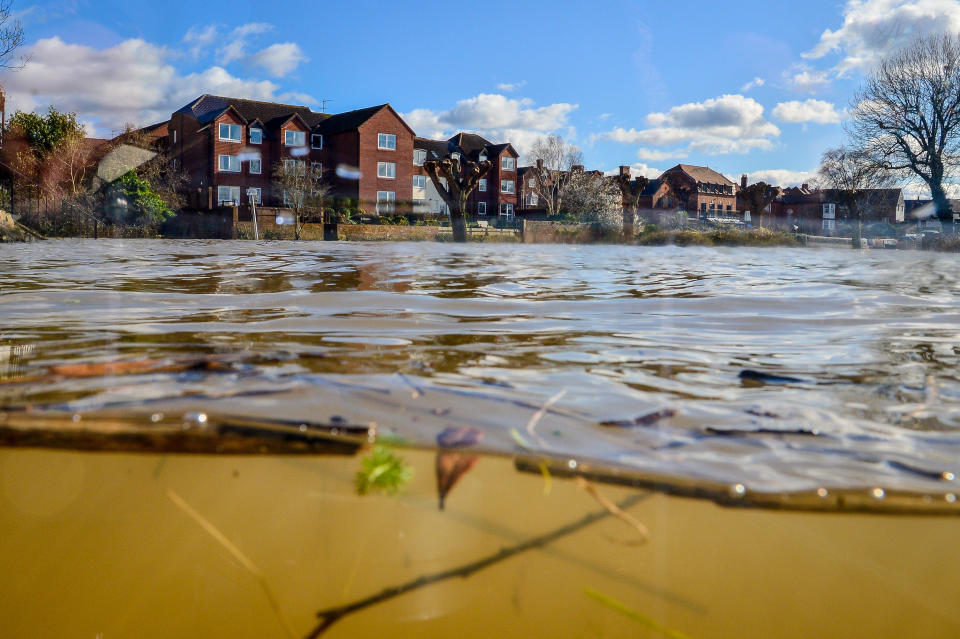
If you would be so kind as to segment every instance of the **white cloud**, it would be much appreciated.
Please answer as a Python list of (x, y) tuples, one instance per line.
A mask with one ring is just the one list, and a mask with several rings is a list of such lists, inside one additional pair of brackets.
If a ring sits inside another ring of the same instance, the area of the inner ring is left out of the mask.
[(127, 40), (105, 49), (67, 43), (58, 37), (39, 40), (28, 48), (31, 61), (22, 71), (4, 74), (2, 81), (6, 92), (8, 111), (43, 109), (52, 104), (61, 110), (77, 112), (80, 119), (95, 125), (94, 135), (106, 135), (120, 130), (127, 123), (146, 124), (167, 119), (173, 111), (204, 92), (263, 100), (282, 100), (290, 96), (280, 93), (280, 87), (271, 81), (236, 77), (220, 66), (212, 66), (197, 73), (182, 74), (168, 61), (177, 55), (163, 47), (138, 39)]
[(225, 65), (231, 62), (245, 58), (247, 49), (251, 36), (262, 34), (272, 29), (272, 25), (265, 23), (249, 23), (235, 28), (230, 33), (226, 38), (227, 42), (221, 46), (217, 52), (217, 60), (221, 65)]
[(271, 45), (249, 57), (249, 62), (254, 66), (262, 68), (269, 72), (272, 76), (282, 77), (293, 71), (302, 62), (309, 61), (298, 45), (292, 42)]
[(219, 34), (217, 25), (209, 25), (203, 28), (195, 26), (191, 27), (184, 36), (182, 40), (188, 47), (188, 51), (191, 57), (195, 59), (200, 57), (206, 51), (215, 43)]
[(736, 94), (673, 107), (667, 113), (650, 113), (646, 119), (650, 127), (641, 130), (617, 128), (598, 137), (628, 144), (638, 144), (657, 147), (672, 146), (686, 143), (685, 152), (696, 151), (712, 154), (743, 153), (755, 149), (765, 150), (774, 147), (771, 139), (780, 135), (780, 129), (763, 117), (763, 106), (751, 98)]
[(650, 166), (642, 162), (631, 165), (631, 175), (635, 176), (639, 176), (641, 175), (651, 179), (657, 179), (664, 171)]
[(603, 113), (598, 116), (598, 119), (603, 120), (609, 119), (612, 115), (611, 113)]
[(669, 150), (657, 150), (645, 148), (640, 148), (637, 153), (637, 158), (645, 162), (661, 162), (668, 159), (681, 159), (687, 156), (685, 151)]
[(802, 171), (783, 169), (767, 169), (747, 173), (749, 183), (753, 183), (762, 181), (775, 186), (789, 187), (790, 186), (799, 186), (805, 183), (809, 184), (813, 183), (817, 173), (817, 170)]
[(773, 111), (773, 116), (782, 122), (800, 123), (813, 122), (823, 124), (840, 123), (842, 113), (838, 113), (833, 104), (822, 100), (809, 99), (804, 101), (788, 101), (777, 104)]
[(558, 103), (536, 108), (530, 99), (516, 99), (497, 94), (481, 94), (474, 97), (458, 101), (452, 108), (446, 111), (437, 111), (429, 109), (416, 109), (402, 116), (420, 136), (443, 139), (458, 131), (475, 132), (495, 142), (511, 142), (521, 154), (539, 137), (568, 127), (568, 116), (579, 105), (566, 103)]
[(806, 93), (815, 93), (829, 85), (830, 81), (828, 72), (814, 69), (804, 64), (800, 64), (787, 71), (783, 74), (787, 84), (798, 91)]
[(833, 69), (837, 74), (843, 76), (854, 70), (869, 71), (884, 56), (906, 44), (918, 34), (960, 33), (960, 3), (955, 0), (848, 0), (844, 10), (843, 26), (835, 30), (825, 30), (814, 48), (802, 55), (809, 59), (819, 59), (831, 54), (838, 54), (842, 57)]
[(496, 88), (501, 91), (512, 92), (519, 89), (523, 87), (528, 83), (524, 80), (516, 83), (502, 83), (498, 84)]
[(763, 78), (759, 77), (755, 77), (750, 81), (743, 85), (740, 89), (741, 93), (745, 93), (749, 91), (754, 88), (764, 86), (765, 82)]

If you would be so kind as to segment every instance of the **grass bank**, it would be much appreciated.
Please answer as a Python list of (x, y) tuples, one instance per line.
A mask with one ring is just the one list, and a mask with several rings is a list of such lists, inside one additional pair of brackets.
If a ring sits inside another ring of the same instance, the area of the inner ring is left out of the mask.
[(794, 247), (803, 245), (795, 235), (761, 228), (745, 230), (739, 229), (718, 229), (705, 231), (695, 230), (662, 230), (652, 226), (647, 226), (636, 240), (637, 245), (656, 246), (668, 245), (687, 246), (777, 246)]

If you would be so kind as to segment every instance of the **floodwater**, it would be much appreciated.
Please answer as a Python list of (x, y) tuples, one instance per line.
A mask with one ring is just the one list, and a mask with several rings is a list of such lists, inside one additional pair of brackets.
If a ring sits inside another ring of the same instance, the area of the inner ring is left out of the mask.
[[(957, 635), (960, 451), (960, 276), (954, 256), (891, 251), (405, 243), (384, 244), (114, 240), (69, 240), (0, 247), (0, 425), (61, 424), (75, 431), (121, 422), (144, 432), (171, 426), (189, 433), (236, 420), (311, 433), (357, 424), (360, 444), (385, 443), (411, 467), (395, 494), (357, 494), (355, 477), (372, 454), (368, 446), (337, 454), (200, 456), (36, 450), (56, 444), (32, 437), (29, 447), (0, 448), (0, 565), (3, 569), (1, 612), (8, 636), (310, 636), (452, 636), (885, 637)], [(399, 592), (360, 606), (320, 629), (317, 612), (362, 601), (406, 584)], [(439, 510), (435, 474), (460, 462), (462, 471)]]

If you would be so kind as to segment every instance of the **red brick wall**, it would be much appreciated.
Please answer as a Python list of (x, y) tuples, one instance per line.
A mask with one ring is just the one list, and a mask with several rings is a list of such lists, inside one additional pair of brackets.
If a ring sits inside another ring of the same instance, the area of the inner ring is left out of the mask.
[[(359, 127), (359, 152), (358, 165), (363, 174), (359, 186), (359, 198), (364, 201), (364, 208), (370, 213), (374, 212), (378, 191), (395, 191), (396, 203), (409, 203), (412, 199), (412, 187), (414, 135), (391, 109), (384, 108)], [(397, 150), (386, 150), (378, 149), (378, 133), (396, 134)], [(396, 163), (396, 179), (379, 178), (377, 168), (380, 161)]]

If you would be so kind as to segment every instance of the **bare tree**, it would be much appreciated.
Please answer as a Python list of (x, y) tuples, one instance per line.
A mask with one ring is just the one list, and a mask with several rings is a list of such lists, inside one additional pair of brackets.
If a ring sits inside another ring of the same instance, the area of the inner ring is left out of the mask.
[(761, 181), (740, 189), (738, 196), (745, 204), (747, 210), (759, 215), (761, 228), (765, 227), (765, 213), (767, 208), (776, 198), (780, 193), (779, 189)]
[(633, 236), (636, 218), (638, 209), (639, 199), (650, 181), (646, 177), (641, 175), (632, 180), (628, 172), (616, 176), (615, 181), (621, 193), (623, 209), (623, 232), (625, 236), (629, 238)]
[(822, 186), (835, 192), (837, 200), (846, 207), (848, 215), (852, 222), (852, 243), (854, 248), (860, 248), (863, 209), (871, 204), (872, 200), (877, 198), (879, 189), (889, 187), (892, 178), (883, 165), (877, 162), (871, 154), (861, 149), (848, 149), (843, 147), (828, 150), (823, 154), (818, 175)]
[(854, 99), (848, 129), (854, 145), (876, 159), (880, 167), (901, 177), (919, 178), (929, 187), (940, 218), (951, 221), (952, 215), (943, 184), (957, 167), (960, 156), (960, 37), (952, 35), (919, 37), (913, 44), (883, 61), (879, 68), (871, 74)]
[(477, 187), (481, 178), (488, 174), (492, 167), (491, 162), (485, 160), (478, 163), (468, 160), (462, 163), (449, 155), (440, 161), (431, 160), (424, 163), (424, 167), (438, 192), (449, 208), (454, 241), (459, 242), (466, 242), (467, 201), (471, 192)]
[(323, 179), (322, 172), (307, 166), (306, 162), (302, 160), (286, 160), (275, 163), (273, 167), (273, 184), (277, 194), (282, 198), (283, 204), (294, 212), (294, 225), (295, 239), (301, 239), (304, 215), (312, 213), (322, 214), (327, 199), (332, 190), (332, 186)]
[(579, 148), (557, 136), (540, 137), (531, 147), (528, 157), (538, 160), (534, 167), (536, 185), (534, 189), (548, 216), (556, 216), (562, 211), (567, 182), (571, 177), (571, 168), (583, 164), (583, 155)]
[(27, 63), (27, 58), (21, 57), (15, 62), (11, 62), (15, 52), (23, 45), (24, 39), (23, 27), (20, 21), (15, 19), (11, 8), (12, 0), (0, 0), (0, 68), (17, 69), (21, 68)]

